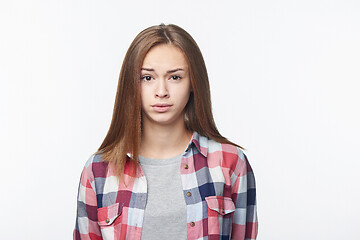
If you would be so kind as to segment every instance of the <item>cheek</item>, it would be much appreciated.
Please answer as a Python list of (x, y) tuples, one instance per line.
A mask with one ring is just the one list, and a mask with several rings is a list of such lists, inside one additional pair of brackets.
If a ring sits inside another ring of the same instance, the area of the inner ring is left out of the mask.
[(184, 105), (188, 102), (190, 94), (190, 88), (184, 88), (182, 93), (181, 94), (181, 101)]
[(140, 94), (141, 98), (141, 106), (144, 107), (142, 106), (147, 105), (148, 100), (146, 99), (148, 99), (148, 95), (146, 89), (142, 87), (141, 90), (141, 96)]

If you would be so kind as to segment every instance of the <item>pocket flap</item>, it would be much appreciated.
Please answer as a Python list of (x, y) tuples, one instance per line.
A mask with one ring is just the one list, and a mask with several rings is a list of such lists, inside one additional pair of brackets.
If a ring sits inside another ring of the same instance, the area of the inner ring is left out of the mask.
[(235, 205), (231, 198), (227, 197), (217, 196), (208, 196), (210, 197), (205, 197), (206, 202), (209, 209), (213, 210), (218, 212), (219, 214), (224, 215), (231, 213), (235, 211)]
[(112, 224), (118, 216), (120, 216), (122, 212), (123, 203), (116, 203), (109, 206), (100, 208), (97, 209), (98, 223), (101, 226), (107, 226)]

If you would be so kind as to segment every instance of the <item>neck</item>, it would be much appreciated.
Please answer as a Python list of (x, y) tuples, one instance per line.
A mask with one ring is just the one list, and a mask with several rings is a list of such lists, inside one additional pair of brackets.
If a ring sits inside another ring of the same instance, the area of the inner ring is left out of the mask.
[(169, 125), (160, 125), (154, 124), (150, 122), (143, 122), (143, 129), (142, 134), (139, 154), (145, 157), (152, 158), (162, 159), (163, 158), (170, 158), (179, 154), (183, 152), (187, 146), (192, 136), (192, 132), (188, 131), (185, 127), (184, 121), (182, 121), (177, 123)]

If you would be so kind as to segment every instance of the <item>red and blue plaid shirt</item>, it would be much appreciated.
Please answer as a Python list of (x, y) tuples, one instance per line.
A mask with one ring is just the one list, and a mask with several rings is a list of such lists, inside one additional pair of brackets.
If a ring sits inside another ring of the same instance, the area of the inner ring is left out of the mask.
[[(187, 239), (228, 239), (245, 240), (256, 239), (258, 226), (256, 207), (256, 194), (254, 174), (242, 150), (230, 144), (222, 144), (194, 132), (191, 140), (182, 157), (180, 170), (184, 196), (187, 207)], [(139, 164), (136, 178), (130, 177), (134, 166), (128, 162), (125, 166), (125, 184), (117, 178), (113, 168), (101, 159), (101, 155), (93, 155), (86, 163), (81, 176), (78, 193), (76, 226), (72, 238), (91, 240), (95, 239), (114, 240), (127, 239), (141, 240), (141, 235), (144, 215), (147, 199), (147, 183), (144, 173)]]

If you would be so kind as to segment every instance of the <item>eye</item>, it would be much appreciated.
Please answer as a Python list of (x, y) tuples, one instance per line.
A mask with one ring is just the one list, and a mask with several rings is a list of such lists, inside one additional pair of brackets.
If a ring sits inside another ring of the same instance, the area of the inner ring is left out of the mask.
[(179, 80), (182, 78), (178, 75), (174, 75), (170, 77), (174, 80)]
[(149, 81), (152, 80), (152, 77), (148, 75), (144, 76), (140, 78), (145, 81)]

